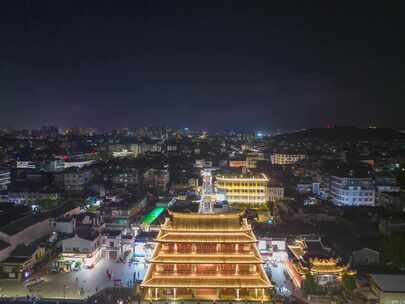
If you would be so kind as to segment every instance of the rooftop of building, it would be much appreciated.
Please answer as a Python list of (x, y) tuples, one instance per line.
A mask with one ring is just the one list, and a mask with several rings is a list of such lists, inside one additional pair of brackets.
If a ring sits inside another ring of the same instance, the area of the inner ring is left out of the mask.
[(229, 162), (236, 161), (236, 162), (241, 161), (245, 161), (245, 156), (243, 155), (237, 155), (229, 157)]
[(86, 166), (84, 167), (80, 167), (82, 168), (76, 167), (70, 167), (63, 169), (65, 170), (60, 173), (62, 174), (69, 174), (74, 173), (72, 174), (86, 173), (91, 171), (91, 167), (90, 166)]
[(116, 209), (127, 210), (125, 209), (132, 208), (135, 204), (135, 202), (130, 203), (128, 200), (123, 200), (125, 199), (117, 201), (107, 200), (106, 200), (102, 203), (102, 207), (100, 208), (104, 209), (107, 208)]
[(298, 150), (288, 149), (285, 150), (281, 149), (276, 149), (278, 150), (273, 150), (273, 153), (271, 154), (284, 155), (291, 155), (296, 156), (296, 155), (300, 156), (304, 156), (306, 154), (301, 150), (302, 151)]
[(158, 233), (157, 231), (141, 231), (141, 232), (137, 234), (135, 238), (135, 242), (139, 242), (154, 241), (155, 238), (157, 237)]
[(306, 250), (305, 257), (310, 258), (314, 257), (321, 258), (328, 258), (333, 257), (333, 256), (330, 249), (325, 247), (322, 243), (320, 239), (313, 240), (309, 239), (311, 240), (305, 240), (304, 243), (305, 241)]
[(154, 223), (166, 210), (166, 208), (164, 207), (156, 207), (143, 217), (142, 224), (146, 225), (150, 225)]
[(229, 173), (219, 173), (214, 176), (218, 180), (242, 180), (240, 181), (247, 180), (260, 180), (267, 181), (270, 179), (263, 173), (231, 173), (227, 172)]
[(335, 259), (336, 257), (334, 253), (331, 249), (324, 246), (322, 242), (319, 238), (315, 239), (315, 238), (311, 239), (303, 238), (302, 240), (298, 240), (293, 244), (287, 246), (296, 258), (308, 263), (313, 259), (320, 259), (322, 260)]
[(377, 285), (380, 290), (384, 292), (401, 293), (405, 293), (405, 275), (380, 274), (371, 274), (370, 276), (372, 281)]
[(386, 191), (380, 193), (380, 194), (394, 198), (399, 198), (403, 197), (405, 200), (405, 193), (401, 192), (384, 192)]
[(0, 251), (1, 251), (6, 248), (10, 246), (10, 244), (4, 241), (3, 242), (0, 238)]
[(30, 257), (13, 257), (11, 256), (0, 263), (5, 264), (23, 264), (32, 258)]
[(74, 216), (70, 215), (66, 216), (62, 215), (58, 217), (55, 220), (55, 222), (66, 222), (64, 223), (71, 222), (73, 220)]
[(30, 257), (37, 251), (38, 247), (38, 246), (31, 244), (27, 245), (23, 244), (20, 244), (11, 252), (10, 257), (19, 258), (25, 258)]
[(165, 222), (163, 229), (168, 229), (180, 231), (184, 230), (189, 231), (234, 231), (241, 231), (244, 225), (242, 219), (242, 215), (240, 212), (226, 213), (215, 213), (211, 214), (197, 213), (185, 213), (169, 212), (170, 220)]
[(59, 203), (58, 206), (46, 212), (46, 214), (50, 217), (56, 218), (78, 207), (77, 203), (75, 201), (71, 200), (66, 200)]
[(102, 232), (102, 233), (104, 236), (115, 237), (121, 235), (122, 231), (118, 230), (104, 229)]
[(0, 227), (0, 232), (2, 232), (6, 234), (11, 236), (16, 234), (26, 229), (31, 226), (46, 220), (49, 217), (45, 214), (30, 214), (25, 216), (21, 217), (14, 221), (4, 226)]
[(85, 239), (90, 241), (94, 241), (99, 235), (99, 233), (95, 230), (89, 226), (82, 225), (77, 228), (75, 234), (80, 238)]
[(12, 222), (25, 215), (27, 215), (31, 213), (31, 209), (29, 207), (22, 205), (18, 205), (11, 203), (0, 203), (0, 226), (4, 226)]
[(176, 200), (176, 201), (173, 205), (169, 207), (169, 210), (175, 212), (187, 212), (189, 213), (194, 212), (198, 212), (199, 206), (198, 202), (194, 202), (190, 200)]

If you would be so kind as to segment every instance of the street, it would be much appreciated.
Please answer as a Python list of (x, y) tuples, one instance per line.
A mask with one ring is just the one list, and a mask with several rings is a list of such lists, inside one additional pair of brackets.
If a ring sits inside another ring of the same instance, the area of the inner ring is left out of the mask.
[(275, 286), (275, 292), (279, 295), (283, 297), (288, 297), (292, 295), (296, 296), (301, 297), (301, 293), (299, 289), (295, 288), (287, 272), (286, 264), (288, 257), (286, 251), (274, 251), (271, 258), (266, 259), (265, 267), (266, 273), (270, 274), (271, 279)]

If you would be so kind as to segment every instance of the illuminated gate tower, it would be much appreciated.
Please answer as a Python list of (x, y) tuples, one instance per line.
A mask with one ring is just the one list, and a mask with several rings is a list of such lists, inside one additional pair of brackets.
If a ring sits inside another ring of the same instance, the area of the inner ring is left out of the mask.
[(232, 301), (253, 301), (266, 302), (270, 300), (270, 292), (271, 284), (264, 271), (260, 254), (256, 246), (257, 241), (247, 220), (239, 213), (215, 214), (187, 213), (176, 213), (170, 212), (170, 216), (163, 224), (156, 240), (157, 244), (146, 275), (141, 287), (146, 301), (174, 301), (193, 300), (197, 301), (208, 300), (215, 301), (219, 300)]

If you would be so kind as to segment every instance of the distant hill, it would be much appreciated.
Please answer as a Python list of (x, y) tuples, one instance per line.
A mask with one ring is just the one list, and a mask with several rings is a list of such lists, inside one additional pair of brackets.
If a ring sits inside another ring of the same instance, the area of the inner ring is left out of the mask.
[(333, 128), (317, 128), (309, 129), (292, 133), (284, 134), (273, 137), (273, 139), (288, 140), (316, 139), (325, 140), (383, 140), (390, 141), (398, 139), (405, 139), (405, 134), (399, 132), (393, 129), (386, 128), (368, 129), (363, 129), (355, 127), (335, 127)]

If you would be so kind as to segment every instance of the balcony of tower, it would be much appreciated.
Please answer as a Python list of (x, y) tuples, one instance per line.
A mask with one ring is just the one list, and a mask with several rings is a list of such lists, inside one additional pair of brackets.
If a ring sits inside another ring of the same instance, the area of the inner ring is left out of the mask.
[(255, 301), (260, 302), (269, 301), (271, 297), (266, 289), (260, 288), (147, 288), (145, 296), (145, 300), (154, 301), (180, 301), (195, 300), (228, 301), (232, 301), (236, 300), (241, 302), (246, 301)]
[(258, 269), (257, 265), (235, 264), (156, 264), (154, 270), (154, 275), (162, 277), (169, 277), (173, 276), (186, 277), (190, 276), (213, 277), (219, 278), (223, 277), (242, 276), (256, 276), (258, 273)]
[(254, 248), (251, 244), (223, 244), (219, 243), (213, 244), (189, 244), (173, 243), (168, 244), (163, 244), (160, 252), (165, 255), (208, 255), (250, 255), (255, 253)]

